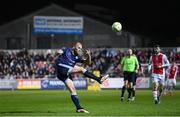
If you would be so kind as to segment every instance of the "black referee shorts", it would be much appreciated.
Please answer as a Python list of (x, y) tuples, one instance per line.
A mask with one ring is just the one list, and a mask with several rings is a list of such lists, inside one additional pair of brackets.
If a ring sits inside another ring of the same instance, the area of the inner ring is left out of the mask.
[(124, 71), (124, 81), (127, 81), (128, 79), (128, 82), (132, 82), (132, 84), (135, 80), (135, 72), (132, 72)]

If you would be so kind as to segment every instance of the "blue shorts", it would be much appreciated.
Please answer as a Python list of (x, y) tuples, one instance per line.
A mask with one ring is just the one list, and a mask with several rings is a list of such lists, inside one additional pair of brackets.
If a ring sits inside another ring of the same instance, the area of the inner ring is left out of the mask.
[(69, 68), (62, 67), (58, 66), (57, 69), (57, 78), (62, 81), (64, 82), (68, 79), (70, 78), (71, 80), (71, 76), (68, 71), (69, 71)]

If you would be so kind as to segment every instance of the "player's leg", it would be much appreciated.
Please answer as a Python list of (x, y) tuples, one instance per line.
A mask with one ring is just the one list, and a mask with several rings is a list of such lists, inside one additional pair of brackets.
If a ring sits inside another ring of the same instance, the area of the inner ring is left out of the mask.
[(157, 92), (158, 88), (158, 83), (157, 82), (153, 82), (153, 87), (152, 92), (155, 103), (156, 104), (158, 104), (158, 98), (157, 100), (158, 94), (158, 90)]
[(131, 99), (133, 88), (132, 89), (133, 83), (129, 81), (128, 82), (128, 101), (131, 101)]
[(164, 76), (158, 76), (157, 78), (156, 76), (156, 81), (158, 85), (157, 88), (157, 100), (155, 100), (155, 104), (160, 104), (160, 101), (161, 95), (163, 91), (165, 79)]
[(121, 90), (121, 101), (124, 101), (124, 95), (128, 85), (128, 73), (126, 72), (123, 73), (124, 77), (124, 84)]
[(176, 79), (173, 79), (173, 87), (175, 90), (176, 84)]
[(163, 95), (162, 94), (164, 85), (160, 83), (159, 84), (159, 96)]
[(132, 95), (132, 99), (130, 100), (134, 101), (135, 100), (136, 88), (136, 83), (137, 77), (137, 73), (135, 73), (134, 81), (133, 82), (133, 86)]
[(133, 85), (132, 95), (132, 99), (130, 100), (134, 101), (135, 99), (136, 89), (136, 85)]
[(176, 85), (176, 79), (173, 79), (173, 89), (172, 90), (174, 96), (174, 92)]
[(158, 88), (158, 92), (159, 90), (158, 95), (158, 103), (160, 103), (160, 99), (164, 88), (165, 81), (165, 77), (164, 76), (160, 76), (160, 78), (158, 78), (159, 87)]
[(161, 83), (159, 83), (158, 91), (159, 89), (157, 100), (158, 98), (158, 103), (160, 103), (160, 99), (162, 94), (164, 85)]
[(128, 101), (131, 101), (133, 89), (133, 83), (135, 79), (135, 72), (129, 72), (128, 79), (128, 90), (127, 88), (128, 92)]
[(157, 103), (158, 105), (158, 77), (155, 75), (153, 75), (152, 78), (152, 94), (156, 105)]
[(167, 78), (163, 91), (163, 96), (166, 96), (168, 88), (168, 80)]
[(108, 75), (106, 75), (102, 77), (99, 77), (95, 76), (95, 75), (84, 68), (80, 66), (75, 65), (73, 69), (72, 68), (71, 73), (75, 73), (79, 72), (83, 73), (86, 77), (93, 79), (100, 83), (100, 84), (104, 81), (110, 76)]
[(176, 79), (173, 79), (172, 84), (173, 82), (173, 89), (175, 89), (176, 85)]
[(176, 85), (176, 83), (175, 79), (171, 79), (170, 92), (170, 96), (173, 96), (174, 94), (174, 92), (173, 91)]
[(169, 90), (169, 95), (172, 96), (173, 96), (173, 87), (174, 86), (170, 85)]
[(67, 87), (71, 94), (71, 98), (73, 102), (76, 107), (77, 110), (82, 110), (80, 112), (84, 112), (85, 114), (86, 110), (83, 110), (83, 109), (80, 105), (80, 103), (77, 95), (76, 90), (72, 81), (72, 80), (69, 79), (69, 72), (71, 69), (70, 68), (60, 67), (61, 66), (57, 67), (57, 78), (65, 83), (66, 87)]
[(171, 81), (172, 80), (168, 79), (167, 92), (170, 93), (171, 85)]
[(125, 80), (124, 83), (124, 84), (121, 90), (121, 101), (124, 101), (124, 95), (127, 88), (128, 82), (128, 80), (123, 79)]
[(72, 80), (68, 78), (68, 80), (67, 78), (65, 82), (66, 86), (70, 92), (71, 94), (71, 98), (73, 102), (76, 107), (76, 112), (83, 113), (90, 113), (88, 111), (81, 107), (79, 99), (77, 94), (76, 91), (75, 87)]
[[(155, 104), (159, 104), (159, 88), (160, 90), (159, 86), (160, 84), (158, 83), (162, 82), (162, 79), (159, 78), (159, 75), (153, 74), (152, 77), (152, 86), (153, 84), (152, 92), (155, 103)], [(164, 82), (164, 81), (163, 80), (163, 82)]]
[(174, 92), (176, 85), (173, 81), (172, 86), (172, 87), (171, 91), (170, 96), (174, 96)]

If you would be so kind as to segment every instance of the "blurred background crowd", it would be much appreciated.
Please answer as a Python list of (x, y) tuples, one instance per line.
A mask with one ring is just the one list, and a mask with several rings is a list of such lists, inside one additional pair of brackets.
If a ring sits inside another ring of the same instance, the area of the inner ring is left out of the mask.
[[(1, 50), (0, 53), (0, 78), (3, 79), (17, 79), (22, 78), (26, 79), (33, 78), (55, 78), (56, 76), (56, 70), (55, 61), (57, 54), (56, 55), (57, 50), (28, 50), (25, 49), (21, 50), (13, 50), (15, 51), (7, 50)], [(91, 49), (92, 60), (92, 64), (89, 66), (85, 66), (88, 70), (92, 71), (92, 72), (96, 70), (103, 74), (108, 73), (109, 73), (111, 77), (122, 77), (122, 71), (119, 66), (120, 64), (121, 59), (126, 53), (127, 48), (97, 48), (95, 49)], [(139, 72), (139, 76), (148, 76), (147, 71), (147, 65), (150, 57), (152, 53), (152, 49), (150, 48), (137, 48), (135, 52), (136, 55), (141, 65), (141, 68)], [(163, 47), (162, 52), (166, 54), (170, 62), (174, 61), (178, 64), (180, 64), (180, 52), (177, 51), (177, 48), (164, 48)]]

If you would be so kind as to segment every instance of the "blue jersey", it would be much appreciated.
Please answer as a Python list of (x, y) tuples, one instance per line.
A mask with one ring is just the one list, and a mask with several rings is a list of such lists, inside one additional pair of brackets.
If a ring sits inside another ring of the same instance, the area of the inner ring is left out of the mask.
[(74, 55), (73, 52), (72, 48), (64, 48), (62, 49), (63, 53), (63, 54), (58, 57), (57, 61), (56, 65), (57, 63), (57, 66), (62, 66), (63, 67), (70, 68), (74, 67), (77, 62), (81, 62), (82, 61), (81, 57)]

